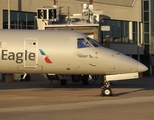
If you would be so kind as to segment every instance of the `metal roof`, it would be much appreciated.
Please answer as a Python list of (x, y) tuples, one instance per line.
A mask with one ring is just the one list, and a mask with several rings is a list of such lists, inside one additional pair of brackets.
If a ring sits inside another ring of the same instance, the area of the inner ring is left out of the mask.
[[(122, 6), (133, 7), (135, 3), (137, 0), (93, 0), (93, 3), (104, 4), (108, 4), (113, 5)], [(89, 2), (89, 0), (76, 0), (79, 1)]]

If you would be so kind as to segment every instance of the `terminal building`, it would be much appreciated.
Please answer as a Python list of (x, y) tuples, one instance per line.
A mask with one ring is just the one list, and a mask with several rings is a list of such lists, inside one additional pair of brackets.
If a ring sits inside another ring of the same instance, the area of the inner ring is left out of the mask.
[[(150, 69), (144, 75), (154, 75), (154, 0), (70, 0), (30, 0), (1, 0), (0, 9), (0, 29), (38, 29), (37, 18), (36, 20), (37, 12), (37, 8), (51, 8), (56, 6), (58, 10), (59, 14), (59, 18), (63, 19), (64, 15), (67, 18), (74, 14), (78, 14), (82, 13), (83, 4), (88, 4), (93, 10), (101, 12), (102, 15), (101, 20), (99, 17), (99, 26), (109, 26), (109, 30), (102, 30), (98, 28), (100, 34), (96, 37), (99, 42), (104, 43), (106, 39), (109, 39), (111, 49), (114, 49), (130, 56), (140, 61)], [(54, 25), (56, 26), (56, 22)], [(47, 29), (49, 29), (49, 25), (48, 27)]]

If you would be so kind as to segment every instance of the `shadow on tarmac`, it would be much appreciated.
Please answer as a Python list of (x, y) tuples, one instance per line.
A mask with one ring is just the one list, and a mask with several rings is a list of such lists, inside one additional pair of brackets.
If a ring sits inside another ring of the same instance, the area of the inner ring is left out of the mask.
[[(72, 90), (71, 89), (73, 88), (77, 90), (77, 89), (86, 88), (92, 88), (90, 89), (97, 88), (101, 88), (102, 86), (100, 81), (98, 81), (94, 84), (92, 85), (84, 86), (80, 83), (76, 83), (68, 82), (69, 83), (65, 86), (61, 86), (57, 81), (55, 81), (52, 83), (48, 80), (33, 80), (31, 81), (23, 81), (10, 83), (0, 82), (0, 90), (18, 89), (22, 89), (35, 88), (43, 88), (43, 90), (47, 90), (45, 89), (51, 90), (55, 88), (64, 88)], [(146, 90), (154, 90), (154, 77), (145, 77), (143, 78), (131, 80), (118, 81), (112, 82), (111, 87), (112, 88), (141, 88), (140, 90), (136, 90), (132, 91), (132, 92), (136, 92)], [(125, 92), (121, 93), (115, 94), (115, 96), (119, 96), (130, 93), (130, 92)]]
[(116, 93), (112, 96), (118, 97), (119, 96), (124, 96), (122, 95), (133, 93), (143, 91), (146, 89), (144, 87), (143, 89), (135, 90), (127, 92)]

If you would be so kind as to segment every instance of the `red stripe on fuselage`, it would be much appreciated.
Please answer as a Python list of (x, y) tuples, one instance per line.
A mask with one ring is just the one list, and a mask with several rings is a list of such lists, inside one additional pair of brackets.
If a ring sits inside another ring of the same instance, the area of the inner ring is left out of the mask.
[(43, 59), (47, 62), (45, 63), (52, 63), (52, 61), (47, 57), (46, 57)]

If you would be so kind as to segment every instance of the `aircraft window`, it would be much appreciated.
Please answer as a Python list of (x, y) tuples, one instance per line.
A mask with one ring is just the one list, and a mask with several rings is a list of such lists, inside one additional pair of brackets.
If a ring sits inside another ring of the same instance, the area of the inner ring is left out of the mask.
[(95, 47), (101, 47), (101, 45), (97, 42), (91, 38), (89, 37), (85, 38)]
[(82, 38), (80, 39), (78, 39), (78, 48), (80, 48), (91, 47), (89, 43), (87, 42)]

